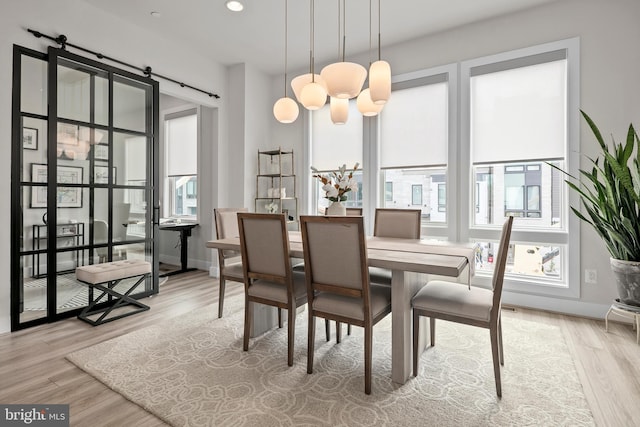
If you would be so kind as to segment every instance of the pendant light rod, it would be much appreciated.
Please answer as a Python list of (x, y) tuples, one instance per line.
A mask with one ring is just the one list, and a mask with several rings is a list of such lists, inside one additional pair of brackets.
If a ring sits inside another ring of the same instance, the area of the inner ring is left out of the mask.
[(378, 60), (382, 59), (381, 58), (381, 10), (380, 1), (382, 0), (378, 0)]
[(343, 19), (342, 23), (343, 27), (343, 37), (342, 56), (342, 62), (345, 62), (346, 44), (346, 9), (345, 0), (342, 0), (343, 15)]
[(314, 18), (313, 20), (315, 9), (315, 0), (311, 0), (309, 7), (309, 37), (312, 39), (308, 42), (311, 49), (309, 52), (309, 62), (310, 60), (309, 69), (311, 72), (311, 82), (315, 83), (316, 79), (315, 74), (315, 69), (314, 65), (315, 59), (313, 56), (313, 52), (315, 48), (315, 44), (314, 41), (315, 37)]
[(369, 0), (369, 49), (368, 53), (369, 59), (369, 66), (371, 66), (372, 60), (371, 61), (372, 41), (372, 4), (373, 0)]
[(285, 0), (285, 32), (284, 30), (285, 38), (285, 44), (284, 67), (284, 84), (285, 92), (284, 96), (287, 97), (287, 77), (288, 55), (288, 0)]

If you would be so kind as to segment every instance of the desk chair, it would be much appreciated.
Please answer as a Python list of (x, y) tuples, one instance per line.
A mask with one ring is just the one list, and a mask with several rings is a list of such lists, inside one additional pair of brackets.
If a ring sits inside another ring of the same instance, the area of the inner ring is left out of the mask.
[[(106, 221), (102, 220), (94, 220), (93, 224), (93, 228), (94, 244), (104, 244), (108, 243), (108, 225)], [(104, 247), (96, 248), (95, 253), (99, 259), (97, 263), (108, 262), (108, 247)]]
[(307, 303), (307, 299), (304, 274), (292, 271), (289, 249), (289, 241), (285, 218), (283, 214), (242, 213), (237, 213), (245, 289), (245, 308), (243, 350), (248, 352), (250, 330), (253, 312), (252, 303), (260, 303), (287, 310), (288, 324), (288, 365), (293, 366), (293, 359), (295, 336), (296, 308)]
[(413, 311), (413, 374), (417, 377), (419, 357), (418, 351), (419, 325), (419, 316), (430, 317), (431, 346), (435, 346), (435, 325), (436, 319), (440, 319), (489, 329), (491, 343), (497, 395), (501, 397), (501, 389), (500, 366), (504, 364), (501, 321), (501, 298), (509, 243), (513, 220), (511, 216), (504, 223), (493, 274), (492, 289), (481, 288), (464, 284), (438, 280), (429, 281), (412, 299)]
[[(359, 216), (300, 216), (304, 253), (309, 318), (308, 327), (308, 350), (307, 373), (313, 373), (315, 333), (315, 318), (319, 317), (364, 327), (365, 381), (365, 394), (371, 394), (372, 358), (372, 336), (373, 326), (391, 312), (391, 288), (382, 286), (370, 285), (367, 267), (367, 253), (364, 234), (363, 218)], [(336, 242), (340, 242), (339, 250), (335, 250)]]
[[(219, 302), (218, 317), (222, 318), (223, 310), (225, 289), (227, 280), (244, 283), (244, 276), (241, 256), (239, 252), (232, 250), (218, 250), (219, 274)], [(216, 208), (214, 211), (214, 218), (216, 234), (218, 239), (230, 238), (239, 236), (237, 212), (247, 212), (247, 208)]]

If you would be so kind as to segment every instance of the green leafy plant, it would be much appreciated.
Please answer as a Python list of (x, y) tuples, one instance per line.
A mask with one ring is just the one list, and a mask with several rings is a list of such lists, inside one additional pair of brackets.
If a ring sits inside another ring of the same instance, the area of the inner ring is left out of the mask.
[(579, 210), (572, 206), (572, 210), (577, 217), (591, 225), (604, 242), (609, 252), (613, 258), (626, 261), (640, 261), (640, 141), (633, 125), (629, 126), (625, 143), (616, 143), (612, 137), (613, 149), (606, 144), (597, 126), (585, 112), (581, 110), (582, 115), (591, 129), (601, 148), (600, 155), (594, 159), (588, 157), (592, 164), (591, 170), (580, 169), (580, 178), (575, 177), (552, 165), (554, 167), (569, 176), (572, 180), (566, 180), (567, 184), (580, 195), (581, 204), (586, 210), (585, 216)]

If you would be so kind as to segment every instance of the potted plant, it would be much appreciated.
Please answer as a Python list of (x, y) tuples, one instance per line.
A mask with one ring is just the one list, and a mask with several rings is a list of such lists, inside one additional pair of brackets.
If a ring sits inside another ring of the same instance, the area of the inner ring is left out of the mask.
[(596, 159), (588, 158), (592, 164), (591, 170), (579, 169), (580, 175), (579, 179), (568, 174), (571, 179), (566, 181), (570, 188), (578, 193), (586, 214), (581, 213), (579, 209), (571, 207), (575, 215), (583, 221), (591, 225), (604, 242), (611, 256), (610, 261), (621, 303), (634, 306), (640, 306), (640, 141), (633, 125), (629, 125), (625, 143), (616, 143), (614, 139), (612, 150), (605, 142), (597, 126), (587, 114), (581, 110), (582, 115), (591, 129), (601, 148), (600, 154)]

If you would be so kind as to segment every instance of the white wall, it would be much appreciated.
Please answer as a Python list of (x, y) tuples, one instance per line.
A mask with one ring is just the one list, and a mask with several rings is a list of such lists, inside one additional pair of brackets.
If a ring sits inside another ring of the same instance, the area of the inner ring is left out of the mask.
[[(158, 36), (144, 31), (131, 24), (92, 6), (76, 0), (22, 0), (5, 2), (0, 18), (0, 105), (0, 143), (5, 154), (0, 159), (0, 193), (4, 195), (5, 201), (0, 208), (0, 222), (6, 225), (0, 228), (0, 325), (0, 333), (8, 331), (10, 327), (9, 307), (10, 303), (10, 229), (10, 207), (11, 133), (12, 51), (13, 43), (44, 52), (52, 43), (44, 39), (37, 39), (25, 30), (31, 28), (52, 36), (65, 34), (70, 42), (141, 67), (148, 65), (161, 74), (183, 80), (191, 85), (209, 90), (219, 94), (221, 99), (217, 100), (171, 83), (160, 80), (160, 91), (187, 99), (195, 103), (219, 108), (222, 112), (214, 119), (219, 121), (215, 143), (226, 143), (228, 114), (224, 110), (227, 94), (227, 68), (199, 54), (188, 46), (177, 43), (172, 39), (159, 40)], [(218, 162), (218, 155), (208, 152), (210, 162)], [(217, 198), (217, 191), (212, 189), (209, 194)], [(205, 231), (210, 235), (210, 227)]]
[[(640, 127), (640, 50), (637, 45), (640, 38), (640, 2), (636, 0), (565, 0), (517, 13), (473, 24), (392, 46), (382, 50), (382, 55), (390, 64), (395, 75), (558, 40), (579, 36), (581, 41), (581, 106), (596, 122), (604, 134), (613, 133), (618, 140), (623, 138), (630, 122)], [(609, 256), (602, 242), (587, 225), (581, 225), (581, 243), (580, 254), (582, 270), (587, 266), (597, 270), (598, 285), (585, 285), (581, 276), (581, 296), (579, 300), (553, 300), (520, 294), (505, 295), (505, 301), (571, 313), (602, 316), (612, 301), (617, 295), (609, 265)], [(272, 136), (286, 142), (299, 152), (303, 150), (303, 125), (300, 119), (292, 125), (273, 124)], [(587, 126), (581, 122), (581, 154), (593, 156), (598, 155), (598, 147)], [(281, 96), (281, 76), (272, 80), (274, 101)], [(368, 62), (367, 56), (349, 58), (363, 64)], [(289, 73), (294, 77), (305, 70)], [(316, 64), (317, 70), (325, 64)], [(581, 166), (589, 166), (586, 160)], [(307, 172), (300, 171), (299, 176)]]

